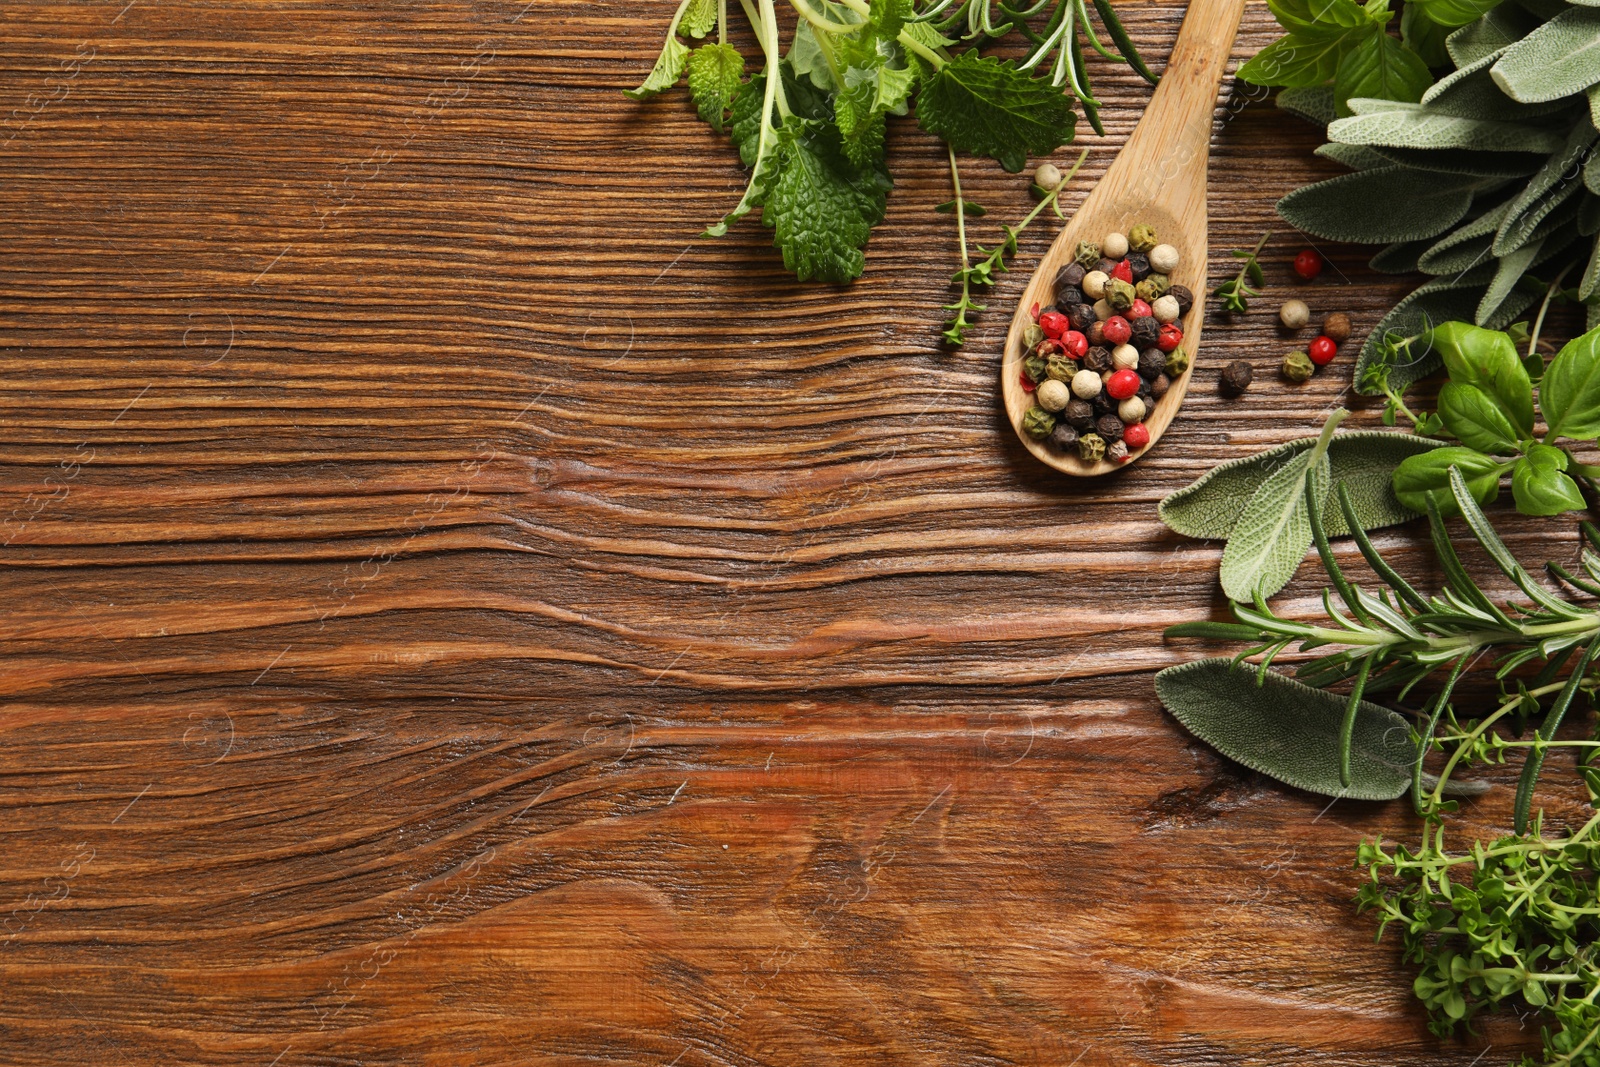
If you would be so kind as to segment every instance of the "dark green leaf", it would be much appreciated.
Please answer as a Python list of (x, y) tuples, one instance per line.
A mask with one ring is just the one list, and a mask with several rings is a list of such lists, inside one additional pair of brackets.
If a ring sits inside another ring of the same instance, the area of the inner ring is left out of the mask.
[(1534, 422), (1531, 381), (1509, 337), (1501, 332), (1484, 329), (1461, 322), (1447, 322), (1433, 329), (1427, 338), (1442, 357), (1453, 383), (1476, 386), (1502, 411), (1522, 437), (1531, 434)]
[(1276, 106), (1280, 109), (1305, 120), (1324, 127), (1336, 117), (1332, 86), (1312, 86), (1303, 88), (1285, 88), (1276, 95)]
[(1017, 172), (1024, 168), (1028, 155), (1047, 155), (1072, 139), (1076, 115), (1068, 99), (1047, 81), (1031, 78), (1012, 62), (980, 57), (975, 49), (955, 58), (929, 80), (918, 95), (917, 110), (920, 127), (945, 139), (955, 150), (995, 157), (1007, 171)]
[(1453, 466), (1460, 470), (1474, 498), (1481, 504), (1491, 503), (1499, 494), (1500, 477), (1505, 463), (1466, 447), (1450, 446), (1404, 460), (1394, 474), (1394, 489), (1401, 504), (1420, 512), (1425, 511), (1430, 494), (1442, 512), (1453, 513), (1456, 507), (1451, 491), (1449, 470)]
[(1534, 444), (1512, 469), (1512, 487), (1514, 500), (1519, 511), (1529, 516), (1550, 516), (1584, 508), (1584, 501), (1576, 483), (1565, 472), (1568, 465), (1568, 456), (1564, 451), (1547, 445)]
[[(1381, 320), (1368, 337), (1358, 357), (1354, 378), (1359, 391), (1364, 391), (1366, 375), (1380, 355), (1384, 336), (1392, 332), (1406, 337), (1428, 332), (1437, 323), (1472, 318), (1482, 292), (1494, 270), (1493, 265), (1474, 271), (1436, 280), (1419, 288), (1404, 298)], [(1395, 389), (1402, 390), (1437, 370), (1441, 361), (1437, 352), (1424, 345), (1416, 345), (1408, 361), (1389, 370), (1389, 381)]]
[(1444, 177), (1395, 166), (1347, 174), (1303, 187), (1282, 198), (1276, 207), (1280, 215), (1292, 225), (1313, 236), (1344, 242), (1377, 243), (1417, 240), (1439, 235), (1457, 222), (1469, 211), (1477, 179)]
[(1227, 757), (1297, 788), (1329, 796), (1363, 800), (1389, 800), (1402, 795), (1408, 787), (1415, 748), (1407, 722), (1400, 715), (1365, 700), (1358, 705), (1351, 733), (1350, 785), (1340, 785), (1340, 727), (1345, 715), (1346, 698), (1310, 687), (1269, 670), (1258, 687), (1254, 670), (1236, 667), (1226, 658), (1212, 658), (1165, 669), (1156, 676), (1157, 694), (1168, 711), (1198, 737)]
[(815, 279), (838, 283), (858, 277), (864, 266), (863, 249), (873, 228), (884, 216), (887, 193), (893, 182), (879, 165), (859, 167), (845, 157), (835, 128), (791, 117), (781, 129), (776, 152), (776, 174), (761, 204), (764, 224), (775, 231), (774, 244), (782, 251), (785, 266), (801, 280)]
[[(963, 200), (963, 210), (966, 215), (972, 217), (984, 217), (987, 213), (987, 209), (980, 204), (971, 201)], [(935, 212), (954, 215), (957, 202), (953, 199), (935, 207)]]
[(1402, 10), (1401, 23), (1401, 38), (1404, 45), (1417, 55), (1428, 68), (1441, 68), (1453, 65), (1446, 46), (1447, 28), (1426, 15), (1422, 3), (1407, 3)]
[(1431, 72), (1421, 58), (1398, 40), (1380, 31), (1372, 34), (1357, 47), (1348, 50), (1339, 62), (1335, 76), (1335, 99), (1341, 115), (1351, 114), (1346, 102), (1352, 98), (1361, 98), (1416, 102), (1433, 83)]
[(1409, 0), (1406, 6), (1408, 11), (1415, 7), (1429, 20), (1445, 28), (1461, 27), (1476, 20), (1500, 4), (1503, 0)]
[(1440, 392), (1438, 413), (1446, 430), (1468, 447), (1483, 453), (1513, 453), (1517, 451), (1519, 440), (1516, 430), (1501, 410), (1480, 390), (1473, 386), (1452, 381), (1444, 385)]
[[(1600, 636), (1588, 644), (1557, 699), (1548, 712), (1538, 731), (1538, 738), (1545, 743), (1553, 740), (1566, 713), (1584, 680), (1589, 666), (1600, 647)], [(1520, 776), (1514, 804), (1514, 830), (1520, 834), (1525, 832), (1534, 788), (1542, 767), (1545, 750), (1541, 747), (1534, 747), (1530, 751)]]
[[(1292, 33), (1268, 45), (1239, 69), (1238, 77), (1257, 85), (1299, 88), (1321, 85), (1333, 78), (1344, 56), (1355, 49), (1361, 38), (1358, 34), (1313, 37)], [(1377, 31), (1373, 29), (1363, 35), (1370, 37)]]

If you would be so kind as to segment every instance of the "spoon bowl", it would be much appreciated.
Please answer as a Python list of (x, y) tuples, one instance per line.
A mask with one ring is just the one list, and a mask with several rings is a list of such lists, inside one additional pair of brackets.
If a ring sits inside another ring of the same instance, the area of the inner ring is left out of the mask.
[[(1206, 181), (1214, 113), (1219, 89), (1246, 0), (1192, 0), (1165, 71), (1143, 117), (1119, 155), (1047, 251), (1026, 288), (1009, 329), (1000, 371), (1003, 399), (1012, 426), (1031, 453), (1053, 468), (1078, 477), (1093, 477), (1119, 470), (1154, 448), (1181, 406), (1194, 372), (1204, 312), (1207, 248)], [(1108, 460), (1086, 463), (1075, 453), (1062, 453), (1022, 431), (1022, 417), (1033, 405), (1033, 395), (1022, 386), (1022, 362), (1027, 353), (1024, 332), (1034, 321), (1032, 307), (1048, 308), (1053, 304), (1056, 273), (1070, 262), (1080, 241), (1098, 242), (1109, 232), (1125, 233), (1140, 222), (1153, 227), (1160, 242), (1175, 246), (1181, 258), (1171, 282), (1187, 287), (1196, 298), (1181, 322), (1184, 348), (1191, 358), (1191, 368), (1174, 380), (1145, 423), (1151, 440), (1120, 463)]]

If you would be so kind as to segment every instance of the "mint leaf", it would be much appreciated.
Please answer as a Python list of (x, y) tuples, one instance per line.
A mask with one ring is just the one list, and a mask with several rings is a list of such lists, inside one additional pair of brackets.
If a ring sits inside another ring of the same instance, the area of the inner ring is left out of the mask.
[(1067, 97), (1048, 81), (1029, 77), (1012, 62), (980, 57), (975, 48), (955, 58), (925, 82), (918, 99), (918, 122), (923, 129), (945, 139), (955, 150), (994, 157), (1008, 172), (1022, 171), (1029, 155), (1046, 155), (1073, 139), (1076, 116)]
[(649, 76), (637, 88), (623, 91), (625, 96), (636, 101), (642, 101), (674, 87), (683, 73), (690, 54), (690, 49), (677, 39), (676, 35), (669, 33), (664, 46)]
[(726, 113), (742, 83), (744, 71), (744, 59), (737, 49), (728, 44), (708, 44), (694, 50), (688, 60), (688, 85), (700, 117), (720, 133), (724, 130)]
[(682, 31), (696, 39), (702, 39), (717, 26), (719, 4), (717, 0), (690, 0), (682, 15), (680, 24)]
[(778, 132), (774, 177), (761, 203), (764, 224), (774, 229), (774, 245), (781, 250), (786, 267), (802, 281), (812, 279), (841, 283), (859, 276), (864, 267), (863, 251), (874, 225), (883, 219), (891, 179), (880, 165), (857, 167), (844, 155), (837, 132), (829, 126), (791, 117)]
[(857, 165), (865, 165), (883, 156), (886, 128), (886, 114), (903, 114), (916, 77), (915, 72), (908, 68), (894, 68), (881, 63), (872, 68), (850, 67), (844, 75), (845, 88), (834, 98), (834, 117), (842, 137), (845, 154)]
[(1422, 59), (1396, 39), (1379, 30), (1345, 54), (1339, 63), (1335, 78), (1336, 109), (1341, 116), (1350, 114), (1347, 101), (1353, 98), (1370, 98), (1417, 103), (1433, 82), (1432, 74)]

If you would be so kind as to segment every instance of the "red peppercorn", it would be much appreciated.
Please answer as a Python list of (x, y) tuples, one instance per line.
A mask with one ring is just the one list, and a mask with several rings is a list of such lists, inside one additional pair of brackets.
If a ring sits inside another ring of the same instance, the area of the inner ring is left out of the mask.
[(1323, 265), (1323, 259), (1315, 250), (1308, 248), (1299, 252), (1293, 260), (1293, 269), (1300, 278), (1309, 281), (1315, 279), (1321, 272)]
[(1069, 329), (1061, 337), (1060, 344), (1073, 359), (1083, 358), (1089, 347), (1088, 340), (1084, 334), (1078, 331)]
[(1130, 369), (1123, 369), (1114, 372), (1105, 382), (1105, 392), (1112, 398), (1116, 400), (1125, 400), (1137, 394), (1139, 390), (1141, 380), (1136, 372)]
[(1319, 336), (1312, 341), (1308, 348), (1308, 356), (1314, 364), (1319, 366), (1328, 365), (1337, 355), (1337, 343), (1327, 336)]
[(1111, 273), (1112, 277), (1131, 284), (1133, 283), (1133, 273), (1131, 265), (1128, 259), (1124, 258), (1116, 264)]
[(1127, 317), (1133, 319), (1151, 317), (1153, 313), (1149, 304), (1142, 299), (1136, 298), (1132, 304)]
[(1132, 450), (1145, 447), (1150, 441), (1149, 431), (1144, 423), (1133, 423), (1124, 427), (1123, 439), (1128, 448)]
[(1114, 315), (1105, 320), (1103, 327), (1104, 336), (1106, 341), (1114, 345), (1119, 345), (1127, 343), (1132, 333), (1131, 325), (1128, 320), (1118, 315)]
[(1035, 383), (1030, 379), (1024, 370), (1020, 375), (1020, 382), (1024, 391), (1028, 393), (1033, 393), (1037, 387)]
[(1170, 352), (1177, 348), (1181, 342), (1183, 337), (1182, 330), (1175, 324), (1167, 324), (1162, 326), (1157, 341), (1157, 347), (1164, 352)]
[(1048, 338), (1059, 339), (1070, 327), (1069, 321), (1065, 315), (1057, 311), (1052, 310), (1043, 313), (1039, 319), (1039, 325)]

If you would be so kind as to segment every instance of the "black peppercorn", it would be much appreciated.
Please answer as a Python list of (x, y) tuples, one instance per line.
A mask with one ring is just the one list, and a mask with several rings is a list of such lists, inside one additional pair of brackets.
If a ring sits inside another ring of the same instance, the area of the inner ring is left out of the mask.
[(1092, 406), (1097, 417), (1115, 413), (1118, 402), (1110, 397), (1104, 390), (1092, 400)]
[(1138, 371), (1143, 379), (1152, 380), (1163, 373), (1167, 355), (1157, 347), (1150, 346), (1142, 349), (1139, 356)]
[(1156, 346), (1160, 336), (1160, 325), (1153, 317), (1145, 316), (1131, 320), (1129, 343), (1138, 349), (1142, 350)]
[(1091, 346), (1103, 346), (1106, 342), (1104, 331), (1104, 321), (1097, 320), (1091, 323), (1085, 332), (1088, 341)]
[(1102, 374), (1113, 369), (1114, 365), (1111, 351), (1107, 347), (1097, 346), (1089, 349), (1080, 361), (1083, 368)]
[(1166, 394), (1170, 387), (1171, 383), (1169, 378), (1163, 372), (1151, 381), (1151, 389), (1152, 399), (1159, 400)]
[(1065, 290), (1079, 287), (1086, 272), (1085, 268), (1074, 261), (1060, 270), (1055, 279), (1055, 289), (1058, 295)]
[(1121, 441), (1124, 431), (1124, 422), (1114, 414), (1105, 414), (1096, 421), (1096, 433), (1108, 442)]
[(1192, 292), (1184, 286), (1178, 285), (1171, 285), (1166, 294), (1173, 297), (1178, 301), (1180, 317), (1187, 316), (1193, 305), (1194, 300)]
[(1154, 399), (1151, 381), (1141, 378), (1139, 388), (1136, 395), (1147, 402), (1147, 407)]
[(1055, 448), (1065, 451), (1075, 449), (1080, 435), (1079, 430), (1066, 423), (1058, 422), (1048, 439), (1048, 443)]
[(1234, 361), (1225, 366), (1222, 371), (1219, 384), (1223, 394), (1230, 397), (1240, 396), (1249, 388), (1254, 374), (1249, 363), (1242, 361)]
[(1080, 332), (1086, 333), (1096, 319), (1093, 307), (1087, 303), (1070, 304), (1063, 312), (1068, 318), (1072, 328)]
[(1147, 253), (1135, 251), (1128, 254), (1127, 259), (1135, 283), (1141, 281), (1153, 271)]
[(1109, 258), (1102, 258), (1096, 268), (1110, 276), (1119, 262)]
[(1058, 291), (1056, 301), (1056, 308), (1064, 314), (1068, 313), (1071, 306), (1083, 304), (1087, 298), (1077, 287), (1067, 287)]
[(1092, 403), (1081, 399), (1075, 398), (1068, 403), (1060, 417), (1080, 432), (1085, 432), (1091, 430), (1093, 426), (1095, 415)]

